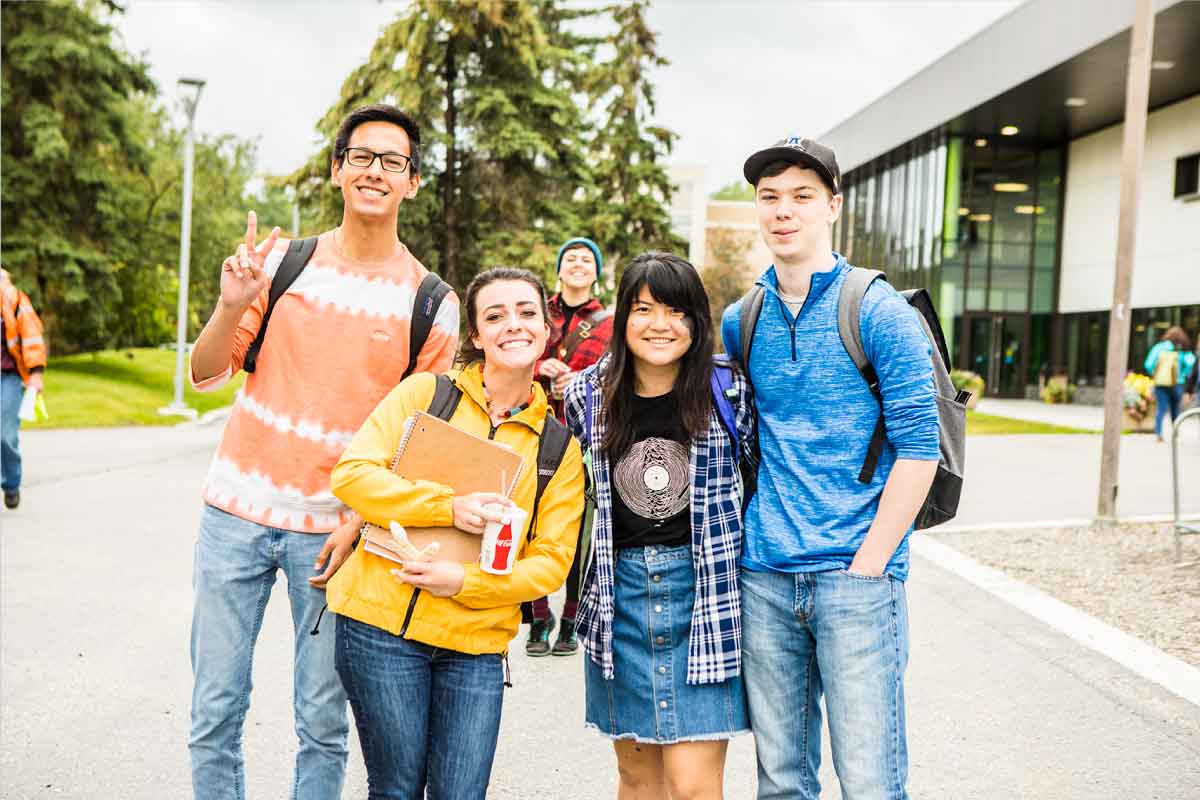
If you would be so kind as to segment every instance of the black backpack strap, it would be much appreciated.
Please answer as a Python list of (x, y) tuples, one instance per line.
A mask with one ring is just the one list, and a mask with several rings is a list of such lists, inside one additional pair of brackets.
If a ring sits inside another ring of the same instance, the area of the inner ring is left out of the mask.
[(749, 380), (749, 361), (754, 331), (761, 311), (765, 294), (765, 288), (756, 284), (744, 296), (741, 303), (739, 336), (740, 340), (741, 362), (744, 371)]
[(443, 374), (436, 375), (435, 393), (427, 409), (427, 413), (444, 421), (448, 421), (454, 413), (462, 397), (462, 392), (448, 376)]
[(414, 371), (420, 353), (426, 342), (443, 299), (451, 291), (451, 287), (437, 275), (430, 272), (422, 280), (418, 288), (414, 303), (410, 322), (409, 351), (409, 362), (402, 377), (406, 377)]
[[(537, 515), (541, 499), (547, 486), (559, 466), (571, 439), (571, 434), (567, 428), (548, 412), (546, 416), (542, 433), (539, 438), (539, 444), (537, 458), (537, 486), (527, 534), (527, 543), (533, 540), (537, 523)], [(532, 602), (521, 603), (522, 624), (532, 623), (534, 619)]]
[(606, 320), (613, 316), (613, 312), (606, 308), (602, 308), (585, 317), (576, 316), (580, 320), (574, 329), (563, 340), (559, 348), (560, 359), (569, 363), (579, 345), (597, 328)]
[(319, 237), (311, 237), (303, 240), (292, 239), (271, 281), (268, 303), (256, 337), (247, 351), (243, 361), (243, 370), (248, 373), (253, 373), (256, 369), (257, 357), (262, 346), (270, 319), (278, 301), (296, 280), (311, 258), (316, 248)]
[(539, 441), (537, 460), (537, 487), (530, 518), (531, 522), (527, 536), (528, 541), (532, 541), (537, 521), (537, 514), (541, 499), (548, 484), (556, 472), (564, 456), (571, 439), (570, 431), (548, 411)]

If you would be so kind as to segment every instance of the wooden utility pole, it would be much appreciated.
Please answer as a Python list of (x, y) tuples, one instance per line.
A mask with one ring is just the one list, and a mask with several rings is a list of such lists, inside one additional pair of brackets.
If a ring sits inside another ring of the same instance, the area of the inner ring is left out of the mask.
[(1118, 485), (1120, 439), (1123, 423), (1123, 384), (1128, 359), (1131, 287), (1147, 115), (1154, 26), (1152, 0), (1137, 0), (1134, 24), (1132, 28), (1127, 76), (1120, 187), (1120, 203), (1113, 301), (1110, 317), (1105, 385), (1105, 419), (1102, 448), (1097, 520), (1102, 523), (1115, 522)]

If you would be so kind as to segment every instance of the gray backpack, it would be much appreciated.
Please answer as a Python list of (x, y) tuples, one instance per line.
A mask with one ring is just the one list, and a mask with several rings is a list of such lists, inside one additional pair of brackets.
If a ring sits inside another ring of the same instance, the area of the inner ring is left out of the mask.
[[(914, 309), (932, 348), (932, 363), (939, 420), (939, 439), (940, 457), (935, 478), (914, 523), (915, 529), (927, 529), (948, 521), (956, 515), (961, 493), (965, 456), (966, 403), (972, 394), (965, 391), (956, 391), (950, 378), (950, 359), (939, 321), (930, 296), (924, 288), (899, 292)], [(842, 286), (838, 303), (838, 326), (843, 345), (880, 405), (880, 411), (858, 478), (863, 484), (871, 482), (886, 440), (881, 394), (877, 374), (866, 356), (861, 339), (860, 312), (862, 303), (869, 286), (877, 279), (887, 279), (882, 271), (852, 267)], [(748, 365), (754, 330), (762, 307), (765, 290), (756, 284), (742, 299), (740, 321), (741, 364)]]

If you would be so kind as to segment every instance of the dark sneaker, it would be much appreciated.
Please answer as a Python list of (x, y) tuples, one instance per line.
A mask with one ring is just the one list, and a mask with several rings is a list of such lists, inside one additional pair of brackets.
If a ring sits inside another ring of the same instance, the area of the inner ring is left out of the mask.
[(13, 491), (4, 490), (4, 501), (7, 509), (16, 509), (20, 503), (20, 494), (19, 490), (11, 490)]
[(556, 656), (562, 656), (574, 654), (578, 649), (578, 645), (575, 620), (567, 618), (563, 618), (559, 626), (557, 638), (550, 652)]
[(527, 655), (535, 657), (542, 657), (550, 654), (551, 648), (549, 637), (555, 626), (555, 618), (552, 613), (547, 619), (535, 619), (531, 624), (529, 636), (525, 646)]

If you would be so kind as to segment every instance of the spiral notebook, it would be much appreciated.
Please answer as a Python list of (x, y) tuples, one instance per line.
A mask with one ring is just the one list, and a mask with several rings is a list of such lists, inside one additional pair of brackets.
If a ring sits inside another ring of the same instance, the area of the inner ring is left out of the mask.
[[(524, 468), (524, 458), (503, 444), (465, 432), (426, 412), (417, 412), (407, 423), (390, 467), (393, 473), (410, 480), (426, 480), (449, 486), (459, 495), (481, 492), (498, 492), (510, 498)], [(482, 537), (453, 527), (405, 527), (410, 542), (419, 550), (436, 541), (440, 545), (435, 559), (468, 562), (478, 561)], [(390, 531), (368, 522), (361, 528), (364, 550), (400, 563), (402, 557), (396, 550)]]

